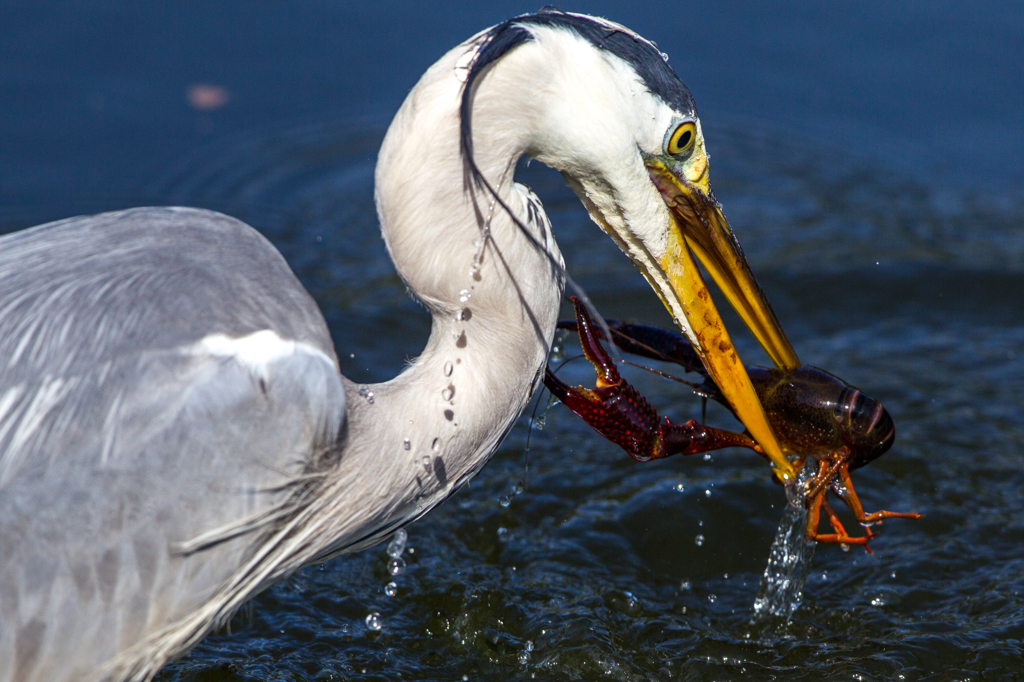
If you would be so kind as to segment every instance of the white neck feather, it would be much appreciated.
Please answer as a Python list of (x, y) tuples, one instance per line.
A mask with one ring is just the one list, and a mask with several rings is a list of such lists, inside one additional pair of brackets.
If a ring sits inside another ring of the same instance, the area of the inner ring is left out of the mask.
[(376, 176), (376, 197), (383, 235), (399, 274), (433, 316), (432, 332), (424, 352), (401, 375), (386, 383), (363, 386), (346, 383), (348, 432), (335, 490), (346, 494), (346, 509), (359, 509), (359, 518), (339, 518), (338, 536), (343, 544), (357, 540), (352, 534), (371, 527), (380, 531), (351, 548), (369, 545), (391, 530), (386, 519), (409, 520), (440, 502), (479, 470), (510, 428), (538, 386), (554, 332), (563, 286), (560, 271), (551, 264), (562, 260), (542, 210), (528, 211), (528, 202), (540, 203), (526, 188), (512, 182), (516, 161), (528, 146), (527, 127), (508, 126), (529, 113), (512, 111), (501, 97), (502, 85), (487, 79), (478, 91), (474, 108), (475, 158), (485, 177), (548, 253), (539, 251), (486, 191), (467, 192), (459, 148), (459, 98), (462, 86), (455, 64), (469, 48), (462, 46), (447, 54), (424, 75), (396, 116), (380, 151)]

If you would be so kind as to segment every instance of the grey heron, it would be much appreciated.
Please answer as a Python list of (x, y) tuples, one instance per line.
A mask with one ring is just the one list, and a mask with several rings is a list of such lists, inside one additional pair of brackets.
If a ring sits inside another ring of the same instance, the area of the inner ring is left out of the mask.
[(785, 367), (799, 364), (708, 185), (708, 157), (693, 98), (655, 46), (619, 24), (549, 9), (488, 28), (446, 54), (423, 75), (397, 113), (380, 150), (375, 180), (382, 235), (401, 278), (434, 319), (425, 351), (394, 380), (364, 387), (342, 377), (323, 315), (274, 247), (251, 227), (219, 213), (185, 208), (143, 208), (59, 221), (5, 236), (0, 247), (0, 680), (146, 679), (225, 620), (250, 596), (304, 565), (372, 545), (430, 510), (473, 476), (495, 450), (539, 385), (550, 348), (565, 280), (562, 259), (538, 197), (512, 179), (517, 159), (525, 154), (561, 172), (597, 223), (637, 265), (694, 345), (723, 392), (782, 478), (792, 476), (693, 258), (697, 255), (775, 363)]

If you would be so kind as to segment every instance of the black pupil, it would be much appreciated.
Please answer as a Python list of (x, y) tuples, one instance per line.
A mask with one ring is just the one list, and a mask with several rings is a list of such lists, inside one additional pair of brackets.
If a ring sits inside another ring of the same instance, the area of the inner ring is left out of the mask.
[(690, 130), (686, 130), (679, 138), (677, 142), (677, 147), (681, 149), (688, 145), (692, 134)]

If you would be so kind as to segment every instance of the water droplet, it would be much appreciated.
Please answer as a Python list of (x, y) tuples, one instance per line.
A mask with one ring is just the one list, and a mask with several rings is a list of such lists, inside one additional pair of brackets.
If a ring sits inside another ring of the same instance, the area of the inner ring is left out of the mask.
[(407, 438), (403, 440), (403, 449), (407, 451), (411, 449), (411, 443), (410, 439)]
[(350, 625), (346, 623), (347, 624), (342, 624), (340, 628), (341, 633), (347, 635), (351, 633), (351, 627)]
[(392, 558), (397, 558), (401, 556), (405, 549), (408, 536), (407, 532), (403, 529), (399, 529), (393, 535), (387, 547), (387, 555)]
[(464, 289), (460, 291), (460, 297), (459, 299), (461, 303), (466, 303), (471, 298), (471, 294), (469, 290)]
[(359, 395), (366, 399), (368, 403), (373, 404), (374, 402), (374, 393), (364, 386), (358, 390)]
[(421, 464), (426, 472), (426, 473), (430, 473), (432, 469), (432, 461), (429, 455), (424, 455), (421, 459)]
[(455, 389), (454, 385), (450, 384), (442, 391), (442, 398), (446, 401), (450, 401), (453, 397), (455, 393)]
[(388, 573), (393, 576), (401, 574), (406, 569), (406, 562), (400, 557), (389, 559), (388, 564)]
[(528, 652), (532, 652), (534, 649), (534, 644), (531, 640), (527, 640), (525, 644), (525, 650)]
[(692, 584), (689, 579), (685, 579), (680, 583), (680, 588), (684, 591), (688, 591), (692, 589)]
[(519, 654), (518, 660), (521, 665), (528, 665), (530, 658), (530, 653), (525, 651), (524, 651)]
[(453, 371), (453, 365), (450, 361), (445, 363), (444, 368), (444, 373), (446, 377), (451, 375)]
[(695, 545), (699, 547), (703, 545), (705, 541), (705, 537), (701, 534), (697, 534), (694, 539)]
[(383, 625), (379, 612), (372, 612), (365, 617), (365, 624), (368, 630), (376, 632), (381, 630)]
[(510, 506), (511, 498), (508, 496), (504, 496), (498, 500), (501, 507), (506, 507), (506, 508)]
[(698, 521), (698, 526), (701, 527), (703, 527), (704, 523), (703, 519)]
[(706, 497), (710, 497), (711, 495), (712, 494), (710, 489), (706, 489), (705, 491), (705, 495)]
[(675, 490), (681, 493), (685, 492), (685, 487), (683, 483), (680, 483), (675, 486)]
[(710, 603), (714, 603), (718, 597), (714, 594), (709, 594), (708, 596), (708, 600)]
[(728, 580), (729, 579), (729, 575), (728, 573), (724, 573), (723, 578), (724, 580)]
[(353, 359), (355, 358), (355, 354), (354, 353), (350, 353), (349, 357), (351, 358), (349, 359)]
[(391, 581), (385, 586), (384, 590), (385, 594), (389, 597), (393, 597), (397, 595), (398, 590), (398, 586), (395, 582)]
[(565, 359), (565, 343), (569, 335), (568, 330), (557, 330), (554, 336), (551, 350), (549, 356), (549, 361), (555, 362), (559, 362)]
[(440, 452), (441, 446), (440, 438), (435, 438), (432, 443), (431, 449), (436, 452)]
[(704, 461), (710, 462), (712, 461), (712, 457), (711, 453), (705, 453), (703, 457)]

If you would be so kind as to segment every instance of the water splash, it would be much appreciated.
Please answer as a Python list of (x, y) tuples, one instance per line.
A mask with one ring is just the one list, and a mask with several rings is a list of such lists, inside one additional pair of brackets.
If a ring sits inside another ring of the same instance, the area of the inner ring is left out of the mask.
[(762, 577), (754, 605), (754, 624), (762, 623), (774, 618), (781, 618), (787, 623), (801, 603), (803, 587), (810, 570), (815, 544), (805, 538), (807, 511), (804, 504), (807, 482), (813, 475), (813, 465), (805, 467), (800, 473), (797, 483), (786, 487), (788, 502), (771, 548), (767, 567)]
[(369, 404), (374, 404), (374, 395), (372, 391), (367, 387), (363, 386), (358, 391), (359, 395), (363, 397)]

